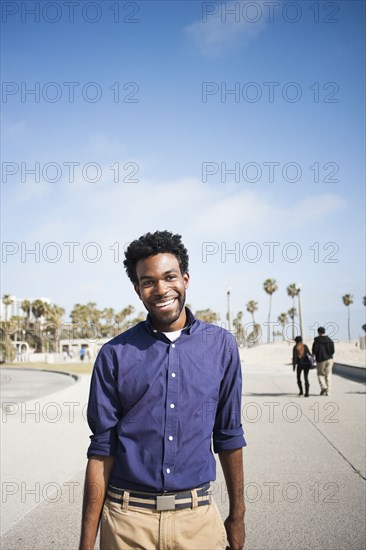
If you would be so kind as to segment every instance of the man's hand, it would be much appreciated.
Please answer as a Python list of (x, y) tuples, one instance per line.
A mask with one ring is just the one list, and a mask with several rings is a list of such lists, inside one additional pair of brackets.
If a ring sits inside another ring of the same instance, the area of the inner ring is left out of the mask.
[(245, 530), (244, 519), (233, 519), (229, 516), (224, 523), (227, 535), (230, 550), (242, 550), (244, 546), (245, 540)]

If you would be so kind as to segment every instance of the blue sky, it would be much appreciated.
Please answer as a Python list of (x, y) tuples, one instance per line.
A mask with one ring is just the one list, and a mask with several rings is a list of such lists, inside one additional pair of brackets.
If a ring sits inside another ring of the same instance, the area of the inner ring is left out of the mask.
[[(122, 269), (122, 246), (147, 231), (166, 229), (181, 233), (190, 253), (191, 285), (187, 301), (196, 309), (211, 307), (225, 319), (226, 291), (230, 285), (234, 315), (251, 299), (259, 301), (258, 322), (266, 321), (268, 298), (261, 286), (267, 277), (275, 278), (280, 288), (273, 296), (273, 319), (292, 306), (285, 289), (289, 283), (301, 282), (305, 330), (310, 338), (314, 323), (336, 323), (339, 328), (335, 337), (345, 339), (347, 312), (340, 296), (350, 292), (355, 298), (351, 307), (352, 337), (360, 335), (363, 322), (365, 198), (364, 65), (364, 2), (271, 2), (272, 18), (264, 2), (106, 2), (74, 2), (74, 22), (64, 2), (2, 2), (2, 187), (3, 293), (24, 297), (46, 296), (69, 311), (76, 302), (96, 301), (99, 307), (120, 309), (130, 303), (142, 309)], [(74, 262), (70, 258), (70, 242), (74, 243)], [(25, 251), (39, 247), (39, 257)], [(38, 163), (39, 177), (29, 172)], [(224, 251), (239, 250), (239, 258)], [(36, 88), (36, 95), (25, 92)]]

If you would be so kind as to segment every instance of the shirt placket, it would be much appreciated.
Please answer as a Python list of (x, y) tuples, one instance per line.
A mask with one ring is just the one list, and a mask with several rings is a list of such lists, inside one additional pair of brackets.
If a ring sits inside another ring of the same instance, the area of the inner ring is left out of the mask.
[(166, 410), (165, 415), (164, 450), (163, 470), (164, 490), (168, 487), (172, 485), (172, 479), (174, 475), (175, 462), (177, 453), (178, 437), (179, 394), (179, 381), (180, 376), (179, 363), (179, 346), (176, 341), (169, 345), (168, 354), (167, 392)]

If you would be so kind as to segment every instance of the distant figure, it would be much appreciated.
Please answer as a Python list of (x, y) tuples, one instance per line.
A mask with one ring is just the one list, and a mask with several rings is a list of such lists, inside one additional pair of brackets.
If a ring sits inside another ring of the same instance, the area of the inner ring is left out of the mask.
[(85, 354), (86, 352), (85, 353), (85, 349), (86, 348), (82, 347), (80, 349), (80, 360), (83, 361), (84, 361)]
[(325, 335), (325, 327), (318, 327), (318, 336), (314, 338), (314, 342), (312, 347), (312, 351), (316, 358), (317, 362), (317, 373), (321, 391), (320, 395), (329, 396), (331, 387), (331, 377), (333, 362), (333, 357), (335, 349), (334, 347), (334, 343), (329, 337)]
[[(304, 344), (301, 336), (297, 336), (295, 339), (295, 345), (293, 348), (293, 372), (296, 368), (297, 382), (299, 389), (299, 396), (309, 397), (309, 389), (310, 387), (308, 377), (310, 366), (307, 354), (311, 354), (309, 348)], [(305, 394), (303, 393), (303, 389), (301, 377), (301, 372), (304, 372), (305, 390)]]

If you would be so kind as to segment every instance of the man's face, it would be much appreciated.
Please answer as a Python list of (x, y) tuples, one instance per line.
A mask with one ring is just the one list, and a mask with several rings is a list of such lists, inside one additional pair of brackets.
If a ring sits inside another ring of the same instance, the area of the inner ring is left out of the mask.
[(185, 301), (185, 292), (189, 285), (189, 273), (181, 274), (179, 264), (177, 259), (173, 254), (167, 253), (161, 253), (136, 262), (136, 273), (138, 282), (135, 286), (135, 290), (152, 318), (153, 324), (156, 329), (163, 332), (168, 332), (181, 329), (185, 326), (186, 316), (184, 307)]

